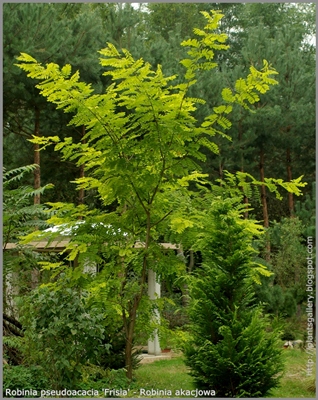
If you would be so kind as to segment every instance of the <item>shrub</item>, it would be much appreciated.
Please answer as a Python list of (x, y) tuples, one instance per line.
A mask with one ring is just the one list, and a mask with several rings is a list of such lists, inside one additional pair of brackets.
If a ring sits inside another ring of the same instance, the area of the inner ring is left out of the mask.
[(117, 390), (123, 389), (127, 389), (131, 384), (130, 380), (126, 376), (126, 372), (124, 368), (115, 370), (111, 369), (105, 369), (99, 366), (93, 365), (84, 366), (82, 380), (78, 385), (78, 388), (82, 389), (87, 390), (93, 389), (102, 392), (104, 388), (109, 388)]
[(105, 347), (101, 342), (104, 336), (103, 315), (97, 313), (92, 309), (87, 309), (85, 302), (85, 293), (65, 286), (56, 291), (48, 287), (41, 287), (35, 290), (28, 298), (24, 299), (24, 304), (21, 308), (22, 315), (21, 320), (25, 328), (25, 352), (26, 360), (31, 364), (36, 364), (42, 366), (49, 381), (54, 389), (58, 389), (66, 387), (71, 388), (81, 379), (83, 365), (96, 360), (101, 349)]
[[(40, 391), (48, 386), (48, 382), (45, 376), (42, 368), (37, 366), (22, 366), (24, 365), (16, 366), (4, 365), (3, 372), (3, 397), (7, 397), (5, 395), (7, 389), (14, 390), (20, 389), (20, 390), (24, 389), (26, 390), (31, 389)], [(23, 396), (26, 397), (34, 397), (32, 396)]]
[(167, 292), (162, 295), (168, 297), (169, 301), (165, 301), (163, 311), (163, 316), (167, 321), (171, 330), (177, 328), (182, 327), (188, 322), (187, 317), (182, 301), (182, 293), (169, 293)]

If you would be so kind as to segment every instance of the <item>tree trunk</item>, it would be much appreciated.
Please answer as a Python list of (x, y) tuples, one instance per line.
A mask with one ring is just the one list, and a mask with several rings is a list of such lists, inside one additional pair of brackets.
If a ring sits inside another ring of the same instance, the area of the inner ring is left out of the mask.
[(4, 327), (7, 332), (5, 333), (10, 334), (11, 334), (22, 337), (23, 335), (23, 327), (21, 323), (13, 316), (11, 316), (5, 313), (3, 313), (3, 321)]
[[(34, 190), (40, 189), (41, 185), (40, 159), (40, 148), (39, 144), (34, 144), (34, 164), (38, 164), (34, 172)], [(40, 110), (36, 105), (35, 108), (34, 131), (34, 136), (39, 137), (40, 135)], [(33, 289), (37, 287), (39, 282), (39, 271), (34, 268), (31, 272), (31, 286)], [(34, 196), (34, 205), (40, 205), (40, 192)], [(35, 225), (34, 229), (36, 230), (39, 228)]]
[(127, 48), (130, 52), (131, 44), (131, 27), (127, 27)]
[(244, 211), (244, 219), (248, 219), (248, 207), (249, 207), (248, 205), (249, 201), (247, 196), (244, 195), (244, 197), (243, 201), (246, 206), (245, 208), (247, 209)]
[[(189, 295), (189, 289), (188, 284), (184, 284), (182, 290), (182, 304), (185, 308), (186, 307), (189, 305), (190, 296)], [(189, 250), (189, 262), (187, 268), (187, 273), (190, 275), (194, 267), (194, 254), (193, 250)]]
[(137, 310), (140, 302), (141, 296), (140, 297), (138, 293), (134, 298), (132, 307), (129, 313), (129, 320), (127, 328), (126, 339), (125, 353), (126, 375), (129, 380), (131, 380), (132, 379), (133, 367), (132, 357), (134, 333), (136, 320)]
[[(82, 187), (79, 191), (79, 194), (78, 201), (80, 205), (83, 204), (84, 204), (85, 191)], [(80, 178), (83, 178), (85, 175), (85, 165), (83, 164), (81, 165), (80, 166)], [(85, 139), (83, 139), (85, 134), (85, 127), (83, 124), (81, 134), (82, 138), (81, 141), (84, 145), (85, 142)], [(79, 219), (82, 219), (82, 217), (79, 217)]]
[[(287, 148), (286, 153), (286, 157), (287, 175), (287, 182), (291, 182), (292, 178), (291, 158), (290, 148)], [(294, 217), (294, 202), (293, 193), (288, 192), (288, 206), (291, 218), (292, 217)]]
[[(269, 227), (269, 219), (267, 206), (266, 193), (266, 189), (265, 185), (261, 185), (261, 197), (263, 212), (264, 227), (267, 228)], [(260, 170), (260, 178), (261, 182), (265, 182), (264, 163), (264, 151), (265, 150), (261, 149), (260, 156), (260, 162), (259, 166)], [(271, 251), (269, 239), (267, 237), (266, 244), (266, 252), (265, 257), (266, 261), (270, 262), (270, 251)]]
[[(34, 171), (34, 188), (35, 190), (40, 188), (41, 184), (40, 173), (40, 153), (39, 144), (34, 144), (34, 164), (38, 165), (36, 169)], [(38, 137), (40, 136), (40, 112), (39, 108), (35, 105), (35, 116), (34, 131), (34, 135)], [(34, 196), (34, 205), (39, 204), (40, 204), (40, 194), (38, 194)]]
[[(266, 189), (265, 185), (261, 185), (261, 197), (263, 213), (264, 227), (268, 228), (269, 226), (269, 219), (267, 206), (266, 193)], [(260, 170), (260, 176), (261, 182), (265, 182), (264, 163), (264, 153), (263, 148), (260, 153), (260, 162), (259, 166)]]
[[(238, 122), (238, 138), (239, 144), (242, 140), (243, 136), (243, 127), (242, 125), (243, 117), (241, 117)], [(244, 198), (243, 201), (246, 206), (246, 211), (244, 211), (244, 218), (247, 219), (248, 219), (248, 197), (244, 194)], [(241, 152), (241, 172), (244, 172), (244, 156), (243, 152), (244, 146), (243, 148), (241, 144), (239, 145)], [(243, 188), (242, 187), (242, 192), (244, 193), (243, 190)]]
[[(79, 191), (78, 201), (80, 205), (83, 204), (84, 204), (85, 191), (82, 187)], [(85, 170), (84, 165), (83, 163), (80, 167), (79, 175), (81, 179), (82, 178), (85, 177)]]
[[(147, 255), (144, 255), (143, 260), (142, 272), (140, 280), (140, 289), (138, 293), (136, 293), (131, 303), (128, 314), (128, 319), (123, 310), (123, 319), (125, 330), (126, 338), (125, 353), (126, 375), (129, 380), (132, 380), (133, 365), (132, 358), (133, 360), (132, 354), (135, 328), (137, 313), (138, 308), (143, 295), (145, 282), (146, 282), (147, 270), (147, 263), (148, 265)], [(150, 240), (150, 215), (147, 211), (147, 230), (145, 246), (145, 252), (149, 248)], [(123, 282), (123, 286), (125, 285)]]
[[(244, 219), (248, 219), (248, 210), (249, 204), (248, 206), (249, 201), (247, 196), (244, 193), (243, 187), (241, 187), (241, 189), (244, 195), (243, 202), (245, 204)], [(244, 172), (243, 165), (241, 168), (241, 172)]]
[(129, 380), (132, 380), (133, 374), (133, 357), (134, 335), (136, 322), (137, 312), (143, 294), (146, 272), (144, 269), (141, 280), (140, 292), (135, 295), (128, 313), (128, 319), (123, 313), (123, 318), (125, 330), (126, 337), (125, 352), (125, 357), (126, 375)]

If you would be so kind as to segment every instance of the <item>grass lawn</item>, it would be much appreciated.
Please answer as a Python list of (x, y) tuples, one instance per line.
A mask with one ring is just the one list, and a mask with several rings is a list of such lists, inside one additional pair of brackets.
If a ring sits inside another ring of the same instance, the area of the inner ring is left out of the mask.
[(305, 351), (302, 351), (298, 349), (286, 349), (283, 353), (286, 364), (286, 368), (283, 376), (280, 382), (280, 387), (273, 389), (267, 397), (282, 398), (315, 398), (315, 384), (316, 368), (314, 365), (312, 375), (308, 377), (306, 375), (306, 367), (308, 356)]
[[(193, 390), (196, 388), (193, 384), (192, 378), (188, 373), (188, 369), (184, 364), (182, 356), (178, 356), (168, 360), (163, 360), (141, 365), (135, 372), (136, 382), (136, 388), (132, 389), (127, 397), (155, 397), (153, 398), (175, 397), (175, 391), (180, 389), (187, 390)], [(153, 389), (166, 391), (167, 394), (144, 396), (140, 391), (141, 388), (147, 390)], [(172, 393), (172, 395), (168, 394), (169, 389)], [(192, 397), (190, 396), (179, 396), (182, 397)]]
[[(194, 390), (192, 377), (188, 373), (188, 369), (184, 364), (182, 356), (178, 356), (169, 360), (164, 360), (141, 365), (139, 369), (135, 372), (136, 380), (132, 386), (127, 397), (139, 398), (146, 397), (160, 398), (177, 397), (194, 397), (192, 396), (175, 396), (176, 390)], [(306, 363), (309, 357), (305, 352), (298, 349), (286, 349), (283, 353), (286, 363), (286, 368), (279, 387), (272, 390), (266, 398), (315, 398), (315, 366), (313, 369), (313, 373), (311, 377), (306, 377)], [(166, 391), (165, 393), (161, 392), (156, 395), (144, 395), (140, 389), (148, 390), (152, 389)], [(169, 389), (172, 394), (168, 393)]]

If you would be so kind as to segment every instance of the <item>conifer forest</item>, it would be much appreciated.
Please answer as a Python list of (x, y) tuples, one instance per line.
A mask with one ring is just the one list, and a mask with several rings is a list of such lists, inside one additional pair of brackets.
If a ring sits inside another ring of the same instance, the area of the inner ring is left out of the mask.
[[(316, 330), (315, 325), (315, 248), (316, 4), (312, 3), (16, 3), (3, 3), (3, 397), (47, 398), (252, 397), (315, 397)], [(289, 376), (296, 377), (291, 386)]]

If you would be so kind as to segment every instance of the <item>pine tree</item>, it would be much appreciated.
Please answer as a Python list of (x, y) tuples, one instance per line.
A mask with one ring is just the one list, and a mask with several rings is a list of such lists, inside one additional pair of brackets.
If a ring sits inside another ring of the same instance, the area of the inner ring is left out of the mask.
[[(82, 76), (91, 82), (97, 90), (101, 91), (103, 86), (100, 76), (101, 69), (97, 59), (91, 56), (106, 42), (106, 36), (102, 29), (102, 24), (97, 12), (93, 12), (90, 5), (78, 4), (65, 5), (55, 4), (4, 4), (3, 32), (4, 37), (4, 164), (8, 170), (27, 164), (33, 163), (39, 166), (34, 172), (34, 189), (40, 188), (41, 180), (46, 184), (55, 181), (54, 194), (57, 200), (73, 199), (75, 190), (70, 190), (68, 182), (80, 174), (74, 164), (69, 163), (63, 167), (63, 172), (59, 167), (61, 159), (49, 149), (46, 153), (39, 153), (38, 145), (25, 141), (33, 135), (39, 136), (48, 135), (52, 132), (58, 132), (62, 136), (72, 135), (75, 140), (80, 140), (80, 130), (66, 127), (70, 119), (62, 113), (57, 111), (40, 96), (38, 91), (25, 77), (14, 64), (14, 58), (23, 50), (33, 54), (42, 62), (49, 61), (52, 57), (59, 62), (70, 62), (81, 71)], [(41, 198), (37, 196), (34, 200), (39, 203)], [(11, 152), (13, 147), (20, 151)]]

